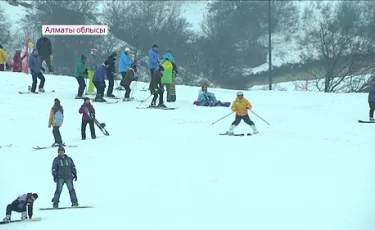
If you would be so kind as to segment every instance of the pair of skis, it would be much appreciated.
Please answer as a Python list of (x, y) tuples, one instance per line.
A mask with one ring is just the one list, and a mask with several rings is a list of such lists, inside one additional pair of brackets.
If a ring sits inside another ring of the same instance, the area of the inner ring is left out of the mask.
[(233, 134), (221, 133), (220, 133), (219, 135), (234, 136), (250, 136), (253, 134), (249, 133), (244, 134), (246, 133)]
[(358, 120), (359, 123), (375, 123), (375, 121), (368, 121), (362, 120)]

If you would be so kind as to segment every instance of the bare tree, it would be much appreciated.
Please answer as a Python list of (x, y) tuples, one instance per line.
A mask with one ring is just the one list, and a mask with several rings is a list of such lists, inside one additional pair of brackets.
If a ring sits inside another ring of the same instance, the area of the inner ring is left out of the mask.
[[(303, 35), (300, 39), (301, 48), (303, 52), (302, 58), (306, 61), (321, 60), (321, 69), (316, 71), (322, 71), (321, 75), (316, 78), (320, 79), (324, 78), (324, 88), (319, 87), (321, 80), (317, 80), (317, 88), (325, 92), (332, 92), (343, 91), (343, 89), (353, 83), (349, 78), (361, 75), (365, 75), (372, 72), (375, 66), (369, 59), (372, 55), (369, 51), (373, 50), (373, 43), (365, 35), (361, 27), (361, 8), (356, 5), (349, 2), (340, 2), (338, 3), (330, 2), (323, 5), (319, 3), (315, 3), (319, 11), (320, 15), (312, 14), (312, 10), (305, 10), (305, 15), (310, 17), (304, 17), (304, 26), (305, 30)], [(355, 91), (352, 86), (351, 89)]]

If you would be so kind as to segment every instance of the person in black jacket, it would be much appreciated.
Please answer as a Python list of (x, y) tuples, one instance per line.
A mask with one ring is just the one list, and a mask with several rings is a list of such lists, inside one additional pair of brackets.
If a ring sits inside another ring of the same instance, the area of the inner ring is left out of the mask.
[[(16, 198), (12, 203), (7, 206), (6, 211), (6, 217), (2, 220), (5, 222), (10, 222), (11, 220), (11, 212), (13, 211), (22, 213), (21, 220), (26, 220), (27, 218), (31, 219), (33, 215), (33, 206), (34, 202), (38, 197), (39, 196), (35, 193), (26, 193)], [(26, 210), (26, 206), (27, 208), (27, 213)]]
[(51, 74), (53, 73), (52, 62), (51, 64), (52, 49), (52, 45), (50, 40), (44, 35), (42, 35), (42, 37), (38, 39), (36, 44), (36, 48), (39, 52), (39, 54), (41, 58), (41, 62), (42, 64), (44, 60), (45, 61), (47, 65), (49, 73)]
[(150, 107), (155, 107), (156, 105), (156, 101), (159, 95), (159, 107), (165, 107), (163, 100), (163, 95), (164, 91), (163, 86), (161, 83), (161, 79), (163, 75), (164, 71), (164, 67), (160, 65), (159, 66), (159, 67), (155, 69), (155, 70), (152, 75), (149, 87), (150, 93), (154, 96), (151, 103)]
[(107, 73), (106, 75), (109, 83), (106, 96), (114, 98), (115, 96), (114, 94), (113, 96), (114, 81), (115, 67), (115, 63), (117, 59), (117, 53), (115, 52), (113, 52), (108, 58), (109, 67), (107, 69)]

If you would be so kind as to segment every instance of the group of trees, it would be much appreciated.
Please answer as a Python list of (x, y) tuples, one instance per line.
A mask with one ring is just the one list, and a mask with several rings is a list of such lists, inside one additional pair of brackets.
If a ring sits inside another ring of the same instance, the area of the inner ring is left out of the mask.
[[(110, 27), (111, 39), (101, 36), (50, 36), (54, 46), (54, 62), (57, 72), (71, 75), (74, 70), (74, 62), (82, 54), (88, 54), (91, 47), (98, 47), (104, 58), (114, 51), (122, 52), (124, 47), (118, 47), (118, 41), (123, 40), (133, 47), (139, 56), (145, 56), (153, 44), (159, 44), (161, 54), (170, 48), (179, 65), (192, 74), (203, 77), (220, 86), (231, 88), (245, 88), (250, 79), (243, 70), (265, 64), (268, 59), (268, 1), (215, 1), (207, 4), (207, 14), (201, 26), (202, 33), (193, 32), (187, 19), (181, 16), (181, 2), (169, 1), (111, 1), (104, 4), (97, 2), (73, 1), (38, 1), (34, 2), (22, 22), (22, 30), (14, 39), (10, 39), (11, 33), (2, 12), (0, 11), (1, 44), (24, 41), (25, 36), (35, 41), (40, 37), (42, 24), (67, 25), (106, 24)], [(346, 77), (372, 72), (373, 65), (372, 61), (375, 35), (375, 2), (314, 2), (307, 4), (303, 1), (271, 1), (271, 17), (272, 47), (281, 47), (290, 42), (297, 42), (300, 46), (302, 62), (307, 62), (317, 59), (324, 60), (321, 68), (311, 74), (325, 79), (322, 90), (333, 93)], [(181, 76), (188, 85), (192, 79)]]

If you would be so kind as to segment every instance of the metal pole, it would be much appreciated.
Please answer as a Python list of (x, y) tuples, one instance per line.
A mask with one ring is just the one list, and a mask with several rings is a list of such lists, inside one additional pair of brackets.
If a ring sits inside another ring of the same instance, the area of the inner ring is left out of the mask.
[(268, 46), (269, 54), (269, 86), (269, 90), (272, 90), (272, 55), (271, 38), (271, 0), (268, 0), (268, 16), (269, 32), (268, 30), (269, 36), (268, 38), (269, 42)]

